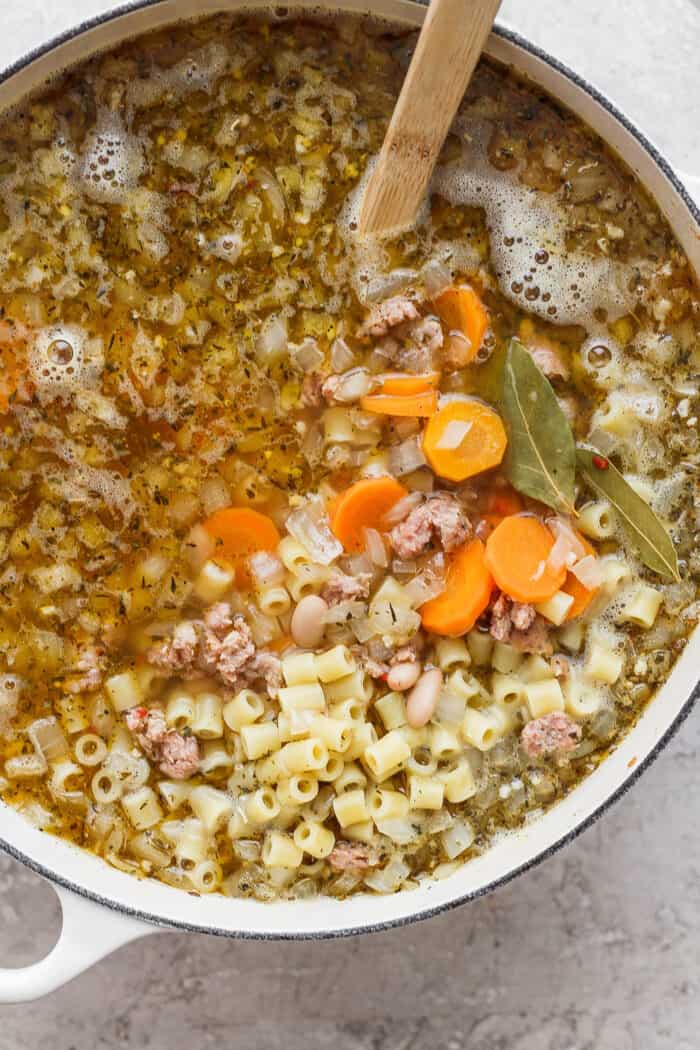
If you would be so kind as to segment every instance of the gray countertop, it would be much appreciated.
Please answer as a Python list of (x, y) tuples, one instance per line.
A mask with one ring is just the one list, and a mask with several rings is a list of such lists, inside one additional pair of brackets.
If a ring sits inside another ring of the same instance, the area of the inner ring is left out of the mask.
[[(238, 943), (199, 936), (164, 933), (123, 949), (53, 995), (33, 1006), (4, 1008), (0, 1028), (0, 1050), (34, 1050), (46, 1042), (60, 1050), (119, 1048), (166, 1050), (228, 1046), (257, 1050), (325, 1050), (620, 1050), (698, 1050), (700, 1040), (700, 843), (696, 834), (700, 787), (697, 772), (700, 724), (693, 716), (631, 793), (564, 851), (494, 894), (446, 916), (402, 930), (342, 942), (286, 944)], [(700, 15), (687, 0), (614, 0), (504, 0), (501, 19), (555, 53), (609, 93), (682, 169), (700, 175), (700, 64)], [(59, 912), (52, 891), (21, 866), (0, 855), (0, 965), (16, 965), (42, 956), (58, 935)], [(0, 18), (0, 67), (83, 18), (117, 6), (112, 0), (27, 0), (21, 5), (2, 0)]]

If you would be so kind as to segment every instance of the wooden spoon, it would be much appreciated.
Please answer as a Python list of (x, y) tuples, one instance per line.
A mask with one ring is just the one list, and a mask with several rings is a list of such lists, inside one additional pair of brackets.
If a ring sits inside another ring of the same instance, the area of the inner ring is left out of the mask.
[(358, 224), (360, 235), (380, 235), (399, 231), (412, 225), (419, 209), (440, 150), (488, 36), (501, 0), (431, 0), (415, 51), (379, 155), (378, 161), (365, 190)]

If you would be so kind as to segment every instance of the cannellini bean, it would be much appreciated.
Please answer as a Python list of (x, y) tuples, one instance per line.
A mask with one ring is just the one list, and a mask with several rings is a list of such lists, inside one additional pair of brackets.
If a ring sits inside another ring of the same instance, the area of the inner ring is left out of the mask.
[(328, 611), (328, 606), (324, 599), (317, 595), (307, 595), (300, 600), (296, 607), (292, 616), (290, 630), (295, 644), (301, 648), (312, 649), (317, 647), (321, 642), (325, 629), (325, 616)]
[(407, 700), (406, 706), (407, 720), (409, 725), (414, 728), (421, 728), (429, 722), (436, 708), (443, 682), (442, 672), (437, 667), (423, 672), (413, 688)]
[(419, 662), (413, 662), (405, 661), (397, 664), (391, 667), (388, 672), (386, 680), (388, 687), (393, 691), (402, 692), (413, 687), (416, 683), (421, 673), (422, 668)]

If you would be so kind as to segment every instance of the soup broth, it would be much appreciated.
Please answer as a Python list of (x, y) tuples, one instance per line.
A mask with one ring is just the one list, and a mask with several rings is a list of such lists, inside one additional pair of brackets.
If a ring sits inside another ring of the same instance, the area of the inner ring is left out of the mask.
[(351, 16), (326, 21), (217, 17), (140, 38), (69, 71), (0, 122), (0, 793), (43, 831), (69, 839), (124, 870), (194, 891), (271, 898), (395, 891), (450, 872), (566, 794), (604, 759), (664, 681), (698, 617), (698, 298), (687, 261), (657, 208), (623, 164), (573, 115), (495, 63), (482, 58), (441, 155), (428, 200), (413, 229), (377, 244), (357, 236), (358, 207), (415, 44), (415, 35)]

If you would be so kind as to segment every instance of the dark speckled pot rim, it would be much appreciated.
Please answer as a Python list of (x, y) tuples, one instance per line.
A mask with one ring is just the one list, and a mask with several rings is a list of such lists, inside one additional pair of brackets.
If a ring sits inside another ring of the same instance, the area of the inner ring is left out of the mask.
[[(561, 850), (589, 828), (626, 794), (676, 734), (700, 696), (700, 682), (698, 682), (676, 717), (643, 760), (636, 765), (618, 786), (588, 815), (548, 847), (518, 866), (480, 887), (434, 907), (420, 910), (414, 914), (381, 922), (340, 929), (328, 929), (306, 932), (267, 932), (239, 931), (163, 917), (131, 907), (87, 889), (32, 858), (0, 836), (0, 849), (39, 875), (73, 893), (129, 917), (164, 929), (209, 934), (233, 939), (275, 941), (331, 940), (404, 927), (448, 912), (504, 886), (518, 876), (534, 868)], [(696, 223), (700, 226), (700, 208), (692, 198), (668, 161), (640, 130), (601, 92), (559, 60), (513, 31), (496, 25), (493, 33), (535, 57), (569, 80), (597, 103), (634, 138), (661, 171), (686, 206)], [(160, 6), (168, 0), (134, 0), (99, 16), (84, 21), (27, 53), (0, 73), (0, 84), (59, 46), (80, 36), (86, 32), (144, 8)]]

